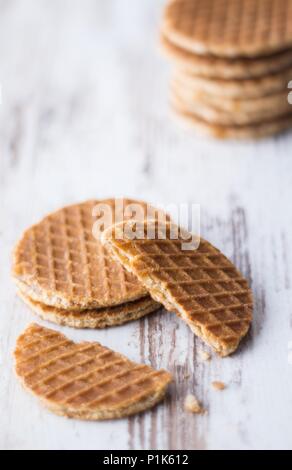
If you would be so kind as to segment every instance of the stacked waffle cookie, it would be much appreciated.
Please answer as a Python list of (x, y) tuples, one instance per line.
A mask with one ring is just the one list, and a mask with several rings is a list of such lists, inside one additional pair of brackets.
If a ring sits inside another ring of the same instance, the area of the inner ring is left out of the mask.
[[(111, 258), (107, 250), (93, 233), (94, 223), (99, 220), (99, 214), (95, 210), (101, 211), (110, 210), (112, 218), (119, 217), (115, 212), (117, 206), (115, 198), (105, 200), (92, 200), (63, 208), (49, 215), (25, 232), (15, 248), (12, 274), (18, 287), (18, 292), (22, 299), (43, 319), (64, 325), (80, 328), (101, 328), (121, 324), (141, 317), (159, 308), (159, 304), (152, 300), (145, 288), (139, 283), (135, 276), (129, 273), (118, 263)], [(146, 208), (146, 203), (124, 199), (121, 205), (129, 207), (133, 204), (138, 205), (142, 210)], [(113, 223), (110, 217), (108, 224)]]
[(177, 116), (192, 127), (205, 134), (220, 138), (260, 138), (292, 128), (292, 107), (288, 102), (288, 86), (292, 78), (292, 0), (169, 0), (165, 8), (161, 28), (161, 48), (175, 66), (171, 84), (171, 104)]

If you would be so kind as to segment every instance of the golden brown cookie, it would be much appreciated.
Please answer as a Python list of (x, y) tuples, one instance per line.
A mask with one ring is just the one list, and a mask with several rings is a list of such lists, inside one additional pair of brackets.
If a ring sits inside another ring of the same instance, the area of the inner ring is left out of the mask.
[(181, 48), (172, 43), (165, 37), (161, 34), (160, 42), (161, 50), (172, 62), (175, 67), (181, 70), (207, 78), (226, 79), (247, 79), (260, 77), (278, 72), (286, 68), (291, 67), (292, 63), (292, 49), (285, 50), (269, 55), (251, 58), (247, 57), (240, 57), (226, 58), (213, 55), (200, 55)]
[(205, 106), (211, 106), (223, 111), (234, 114), (241, 113), (248, 115), (263, 114), (267, 117), (271, 113), (280, 111), (283, 113), (291, 109), (291, 105), (289, 105), (287, 97), (287, 89), (282, 91), (270, 94), (257, 98), (254, 97), (249, 99), (244, 97), (240, 98), (224, 97), (208, 93), (197, 91), (196, 90), (184, 87), (180, 87), (178, 83), (174, 79), (171, 83), (171, 93), (176, 93), (183, 99), (191, 103), (199, 103)]
[(167, 3), (163, 17), (161, 30), (165, 37), (180, 48), (199, 54), (212, 54), (224, 57), (255, 56), (268, 54), (292, 47), (292, 0), (172, 0)]
[(171, 103), (176, 116), (181, 123), (188, 129), (195, 130), (198, 134), (219, 139), (254, 140), (272, 136), (285, 131), (292, 129), (292, 116), (290, 112), (281, 116), (271, 119), (266, 119), (258, 124), (225, 126), (217, 124), (213, 124), (201, 118), (194, 113), (187, 112), (181, 105)]
[[(196, 97), (195, 95), (191, 98), (188, 94), (184, 92), (179, 88), (172, 88), (170, 99), (174, 108), (178, 108), (183, 110), (187, 113), (193, 114), (197, 117), (211, 124), (228, 127), (239, 126), (249, 126), (253, 124), (263, 124), (269, 116), (269, 120), (278, 118), (284, 115), (292, 115), (292, 106), (288, 103), (287, 96), (282, 96), (282, 102), (279, 98), (279, 106), (271, 106), (270, 109), (252, 107), (252, 104), (249, 110), (225, 111), (227, 110), (222, 109), (220, 102), (217, 106), (215, 103), (211, 103), (211, 98), (208, 103), (200, 98), (200, 96)], [(262, 100), (258, 99), (257, 101), (258, 103)]]
[[(148, 205), (143, 202), (125, 199), (121, 200), (108, 199), (106, 200), (92, 200), (63, 208), (49, 215), (26, 231), (17, 245), (14, 252), (13, 269), (13, 276), (25, 289), (25, 293), (33, 300), (53, 307), (80, 311), (82, 309), (109, 307), (133, 301), (145, 296), (146, 292), (134, 275), (130, 274), (111, 258), (97, 236), (93, 236), (93, 231), (111, 225), (115, 220), (115, 216), (127, 219), (132, 218), (144, 220)], [(104, 212), (108, 211), (113, 217), (102, 226)], [(124, 209), (118, 213), (117, 201), (122, 202)], [(132, 207), (141, 209), (141, 213), (130, 212)]]
[[(190, 327), (194, 332), (211, 346), (222, 356), (227, 356), (236, 350), (240, 341), (246, 334), (250, 326), (252, 318), (252, 294), (245, 279), (228, 259), (218, 250), (202, 238), (198, 249), (181, 249), (186, 237), (192, 237), (185, 231), (179, 231), (177, 238), (172, 239), (177, 227), (169, 223), (163, 226), (154, 221), (143, 222), (136, 222), (116, 224), (114, 233), (110, 228), (103, 233), (102, 241), (114, 257), (120, 261), (124, 267), (137, 276), (140, 281), (147, 289), (153, 298), (164, 305), (169, 310), (175, 311)], [(149, 228), (155, 235), (154, 239), (146, 238)]]
[(149, 366), (135, 363), (123, 356), (97, 343), (91, 342), (75, 343), (59, 332), (42, 327), (36, 324), (31, 324), (18, 338), (15, 351), (15, 370), (24, 387), (38, 397), (43, 404), (53, 412), (59, 415), (87, 420), (99, 420), (119, 418), (141, 412), (152, 407), (164, 397), (166, 389), (171, 380), (171, 375), (163, 370), (155, 370)]
[(202, 93), (207, 93), (221, 98), (222, 100), (227, 98), (242, 99), (260, 98), (272, 94), (286, 92), (288, 97), (288, 84), (292, 76), (292, 68), (291, 66), (281, 71), (258, 78), (238, 80), (201, 77), (184, 71), (177, 70), (174, 75), (174, 79), (180, 88)]
[(115, 326), (136, 320), (159, 309), (161, 306), (149, 296), (130, 302), (113, 307), (108, 307), (97, 309), (90, 309), (81, 311), (60, 309), (37, 302), (31, 299), (19, 290), (18, 294), (31, 309), (41, 318), (47, 321), (66, 326), (77, 328), (90, 328), (94, 329)]

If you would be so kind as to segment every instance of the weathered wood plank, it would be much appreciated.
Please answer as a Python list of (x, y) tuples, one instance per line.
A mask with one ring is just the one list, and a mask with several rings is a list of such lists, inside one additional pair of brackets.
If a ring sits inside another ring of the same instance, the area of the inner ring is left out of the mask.
[[(178, 129), (170, 116), (167, 101), (168, 66), (156, 51), (158, 19), (164, 1), (106, 0), (0, 1), (0, 81), (2, 86), (3, 102), (0, 108), (0, 265), (0, 295), (2, 310), (0, 321), (0, 448), (85, 448), (127, 449), (284, 448), (291, 447), (292, 397), (291, 365), (287, 361), (287, 344), (292, 340), (291, 289), (292, 264), (291, 227), (291, 189), (292, 185), (291, 134), (256, 143), (224, 143), (201, 139)], [(164, 311), (128, 325), (101, 331), (77, 331), (66, 328), (61, 329), (74, 340), (96, 340), (127, 355), (132, 359), (168, 369), (175, 375), (175, 381), (165, 402), (152, 411), (126, 420), (102, 423), (86, 423), (59, 418), (47, 412), (19, 386), (14, 377), (11, 353), (17, 336), (29, 321), (35, 320), (29, 309), (16, 299), (15, 288), (10, 280), (11, 251), (22, 230), (48, 212), (68, 203), (88, 198), (125, 195), (147, 199), (154, 203), (197, 203), (201, 205), (201, 233), (230, 257), (251, 282), (255, 300), (255, 312), (252, 330), (235, 356), (223, 360), (214, 356), (210, 362), (200, 362), (198, 349), (207, 349), (175, 315)], [(186, 393), (195, 393), (209, 411), (204, 417), (184, 413), (183, 404)], [(221, 393), (211, 389), (212, 380), (222, 380), (229, 386)]]

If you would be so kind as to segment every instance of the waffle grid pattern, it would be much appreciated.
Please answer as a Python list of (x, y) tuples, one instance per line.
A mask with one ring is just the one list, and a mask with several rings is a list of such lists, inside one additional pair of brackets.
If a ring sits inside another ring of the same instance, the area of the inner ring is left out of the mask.
[(279, 50), (292, 45), (292, 0), (175, 0), (167, 5), (163, 20), (163, 33), (176, 44), (201, 53), (208, 52), (220, 55), (263, 54), (270, 50)]
[(93, 237), (92, 228), (95, 220), (91, 211), (98, 201), (91, 201), (82, 204), (65, 208), (49, 216), (26, 232), (16, 251), (14, 268), (16, 277), (28, 285), (40, 291), (37, 300), (46, 304), (64, 308), (80, 308), (106, 306), (110, 306), (136, 299), (145, 295), (145, 291), (137, 281), (135, 277), (126, 271), (117, 263), (112, 260), (107, 251), (98, 240)]
[(60, 333), (32, 324), (18, 340), (15, 353), (16, 363), (16, 371), (26, 386), (37, 396), (58, 406), (82, 407), (87, 409), (99, 407), (107, 409), (123, 409), (129, 405), (143, 399), (156, 391), (157, 387), (165, 388), (170, 379), (170, 375), (164, 371), (157, 371), (148, 366), (136, 364), (97, 343), (74, 343)]
[(214, 340), (213, 344), (220, 342), (225, 349), (233, 348), (246, 333), (251, 322), (252, 302), (252, 297), (246, 281), (229, 260), (218, 250), (202, 238), (198, 249), (185, 251), (181, 249), (181, 240), (159, 239), (154, 240), (144, 239), (127, 240), (123, 239), (108, 240), (110, 247), (111, 243), (116, 253), (123, 253), (129, 261), (128, 266), (147, 287), (155, 299), (161, 301), (168, 309), (170, 306), (192, 326), (201, 330), (204, 336)]

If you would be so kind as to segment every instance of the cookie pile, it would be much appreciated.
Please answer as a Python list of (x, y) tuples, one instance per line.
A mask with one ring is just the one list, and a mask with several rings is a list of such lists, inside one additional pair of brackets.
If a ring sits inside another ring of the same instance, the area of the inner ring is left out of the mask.
[[(220, 356), (226, 356), (234, 352), (250, 327), (252, 316), (252, 294), (245, 279), (225, 256), (208, 242), (200, 238), (197, 249), (184, 245), (195, 236), (173, 223), (165, 212), (155, 209), (147, 203), (124, 199), (122, 215), (117, 213), (117, 199), (88, 201), (63, 208), (49, 215), (25, 232), (15, 247), (12, 273), (20, 296), (41, 319), (77, 328), (101, 328), (120, 324), (137, 319), (164, 306), (168, 310), (175, 313)], [(106, 419), (123, 417), (150, 408), (162, 399), (172, 378), (168, 372), (155, 370), (148, 366), (135, 363), (97, 343), (75, 343), (56, 331), (32, 323), (18, 339), (15, 351), (16, 372), (24, 386), (41, 400), (50, 410), (62, 415), (84, 419)], [(96, 221), (100, 222), (103, 211), (109, 211), (111, 218), (102, 220), (98, 235), (95, 231)]]
[[(60, 324), (80, 328), (100, 328), (121, 324), (131, 320), (137, 319), (159, 308), (159, 304), (152, 300), (145, 288), (139, 283), (134, 275), (126, 271), (120, 264), (113, 261), (107, 250), (93, 234), (93, 226), (96, 219), (93, 214), (94, 207), (108, 207), (115, 218), (115, 199), (106, 200), (92, 200), (63, 208), (49, 215), (26, 231), (18, 243), (14, 252), (13, 270), (12, 274), (18, 287), (18, 293), (22, 298), (41, 318)], [(147, 203), (124, 199), (123, 205), (138, 204), (145, 208)]]
[(177, 116), (192, 127), (205, 134), (220, 138), (260, 138), (292, 128), (292, 107), (288, 102), (288, 85), (292, 78), (292, 0), (169, 0), (164, 11), (161, 27), (161, 45), (164, 52), (174, 65), (174, 71), (171, 83), (171, 104)]

